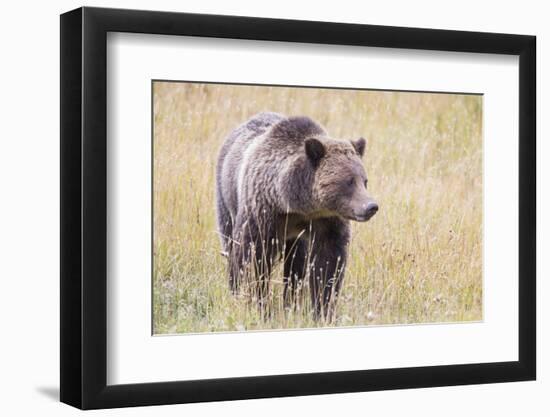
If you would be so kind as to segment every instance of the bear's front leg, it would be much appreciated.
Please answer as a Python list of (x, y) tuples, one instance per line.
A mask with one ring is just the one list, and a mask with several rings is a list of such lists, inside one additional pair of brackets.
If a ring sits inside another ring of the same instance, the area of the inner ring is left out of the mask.
[(284, 284), (283, 299), (285, 309), (296, 307), (296, 298), (298, 287), (301, 286), (306, 275), (307, 270), (308, 244), (306, 239), (297, 238), (299, 239), (287, 240), (285, 244), (284, 257)]
[(337, 297), (343, 281), (347, 259), (347, 252), (350, 236), (349, 222), (338, 218), (327, 218), (312, 222), (312, 236), (309, 271), (309, 278), (311, 299), (316, 319), (323, 318), (328, 321), (332, 321)]

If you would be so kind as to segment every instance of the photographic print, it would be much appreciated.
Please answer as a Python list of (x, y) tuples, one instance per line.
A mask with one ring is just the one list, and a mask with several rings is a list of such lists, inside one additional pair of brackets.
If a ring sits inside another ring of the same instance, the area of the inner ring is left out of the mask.
[[(60, 401), (81, 409), (93, 409), (527, 381), (536, 379), (536, 37), (524, 35), (233, 16), (82, 7), (62, 14), (60, 23)], [(297, 345), (308, 354), (284, 354)]]
[(153, 335), (409, 324), (470, 322), (483, 320), (483, 95), (477, 94), (231, 84), (154, 80), (152, 84), (153, 216)]

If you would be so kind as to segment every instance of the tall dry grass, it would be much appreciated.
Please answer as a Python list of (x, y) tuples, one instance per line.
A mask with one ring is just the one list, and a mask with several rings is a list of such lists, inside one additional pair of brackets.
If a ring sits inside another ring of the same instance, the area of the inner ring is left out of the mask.
[[(153, 316), (154, 334), (170, 333), (313, 327), (328, 325), (362, 325), (472, 321), (482, 319), (482, 98), (478, 96), (397, 92), (363, 91), (155, 82), (153, 87), (154, 137), (154, 220)], [(366, 224), (354, 223), (348, 266), (334, 321), (330, 323), (314, 322), (306, 308), (285, 313), (282, 304), (282, 281), (280, 269), (274, 272), (271, 298), (273, 315), (267, 320), (262, 320), (258, 308), (245, 297), (235, 297), (229, 292), (225, 258), (221, 257), (215, 219), (215, 166), (218, 150), (225, 136), (239, 124), (261, 111), (272, 111), (290, 115), (306, 115), (321, 123), (332, 137), (352, 139), (362, 136), (368, 139), (365, 163), (369, 177), (369, 189), (380, 205), (379, 213)]]

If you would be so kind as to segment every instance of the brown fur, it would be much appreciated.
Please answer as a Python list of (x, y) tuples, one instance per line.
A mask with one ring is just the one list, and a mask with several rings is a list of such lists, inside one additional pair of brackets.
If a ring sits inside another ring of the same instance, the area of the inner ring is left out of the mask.
[(244, 269), (253, 264), (253, 272), (261, 283), (257, 294), (262, 306), (268, 293), (269, 276), (274, 262), (282, 254), (285, 264), (285, 301), (292, 302), (297, 284), (308, 276), (312, 303), (317, 317), (328, 313), (341, 285), (346, 263), (350, 235), (349, 220), (366, 221), (376, 212), (377, 206), (366, 192), (366, 175), (361, 160), (365, 145), (364, 139), (353, 141), (332, 139), (320, 125), (306, 117), (289, 118), (275, 113), (261, 113), (233, 131), (225, 141), (220, 152), (217, 169), (217, 214), (223, 249), (229, 256), (230, 288), (237, 291)]

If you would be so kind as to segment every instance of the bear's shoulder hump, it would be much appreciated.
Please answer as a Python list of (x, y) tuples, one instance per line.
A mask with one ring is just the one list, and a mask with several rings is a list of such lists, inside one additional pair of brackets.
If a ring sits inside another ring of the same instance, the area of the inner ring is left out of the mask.
[(275, 125), (273, 127), (271, 131), (271, 136), (278, 138), (293, 139), (304, 139), (308, 137), (320, 135), (326, 135), (326, 131), (317, 123), (309, 117), (305, 116), (298, 116), (296, 117), (291, 117), (280, 121)]

